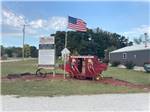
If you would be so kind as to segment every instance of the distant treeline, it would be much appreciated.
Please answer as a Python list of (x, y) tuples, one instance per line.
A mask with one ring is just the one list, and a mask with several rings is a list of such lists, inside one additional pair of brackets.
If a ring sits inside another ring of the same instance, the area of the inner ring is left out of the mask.
[[(6, 58), (7, 57), (22, 57), (22, 48), (20, 47), (5, 47), (1, 45), (1, 56)], [(34, 46), (30, 46), (27, 44), (25, 45), (24, 46), (24, 53), (25, 57), (34, 57), (32, 58), (38, 57), (38, 49)]]
[[(103, 58), (105, 53), (105, 51), (110, 51), (124, 47), (130, 45), (134, 44), (133, 43), (128, 41), (128, 39), (124, 36), (122, 36), (116, 33), (113, 33), (105, 31), (99, 28), (97, 28), (93, 30), (89, 29), (88, 30), (87, 32), (83, 32), (69, 31), (67, 33), (67, 47), (71, 52), (72, 55), (95, 55), (99, 57), (99, 58)], [(61, 56), (61, 52), (64, 48), (65, 40), (65, 36), (66, 32), (64, 31), (58, 31), (54, 34), (51, 35), (54, 36), (55, 36), (56, 50), (56, 57)], [(1, 46), (1, 56), (16, 57), (21, 57), (22, 55), (22, 48), (20, 47), (10, 47), (4, 48), (6, 47)], [(38, 49), (34, 46), (29, 46), (27, 43), (24, 47), (25, 58), (26, 57), (38, 57)]]
[[(103, 29), (97, 28), (93, 30), (89, 29), (88, 30), (87, 32), (82, 32), (68, 31), (67, 34), (67, 47), (71, 52), (74, 55), (96, 55), (100, 58), (104, 58), (105, 51), (107, 50), (108, 52), (113, 50), (117, 49), (130, 45), (134, 44), (133, 43), (128, 41), (128, 39), (124, 36), (122, 36), (116, 33), (107, 32), (102, 30)], [(57, 31), (56, 34), (52, 34), (52, 36), (55, 36), (56, 48), (56, 55), (59, 56), (61, 55), (61, 52), (64, 47), (65, 40), (65, 36), (66, 32), (64, 31)]]

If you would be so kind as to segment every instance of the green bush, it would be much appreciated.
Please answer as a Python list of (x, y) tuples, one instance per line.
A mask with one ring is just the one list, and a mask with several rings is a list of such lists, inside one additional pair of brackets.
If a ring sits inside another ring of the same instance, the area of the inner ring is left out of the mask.
[(135, 65), (132, 61), (127, 61), (125, 64), (126, 68), (129, 69), (133, 69)]
[(1, 57), (2, 60), (7, 60), (8, 58), (8, 56), (6, 55), (2, 56)]
[(115, 61), (111, 63), (112, 68), (113, 67), (118, 67), (116, 66), (120, 65), (120, 61)]

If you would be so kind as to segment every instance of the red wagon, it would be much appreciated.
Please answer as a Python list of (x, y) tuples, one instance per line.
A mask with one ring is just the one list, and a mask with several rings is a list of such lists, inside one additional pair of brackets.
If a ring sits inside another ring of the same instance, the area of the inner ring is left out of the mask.
[(73, 78), (81, 79), (85, 79), (89, 78), (98, 80), (99, 79), (101, 78), (101, 75), (103, 71), (107, 69), (107, 64), (105, 64), (99, 61), (99, 59), (95, 56), (70, 56), (68, 62), (67, 62), (65, 67), (65, 71), (68, 72), (69, 76)]

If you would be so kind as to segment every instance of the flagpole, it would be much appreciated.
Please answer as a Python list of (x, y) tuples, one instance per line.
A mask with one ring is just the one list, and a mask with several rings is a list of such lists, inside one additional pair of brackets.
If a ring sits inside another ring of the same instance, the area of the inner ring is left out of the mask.
[(65, 39), (65, 48), (67, 48), (67, 29), (66, 27)]
[[(66, 66), (66, 53), (65, 51), (64, 62), (64, 80), (66, 78), (65, 74), (67, 73), (65, 72)], [(66, 28), (65, 39), (65, 48), (67, 48), (67, 30)]]
[[(66, 71), (65, 73), (66, 65), (66, 53), (65, 51), (64, 62), (64, 79), (66, 79), (66, 75), (65, 77)], [(66, 28), (65, 39), (65, 48), (67, 48), (67, 29), (68, 25)], [(67, 17), (68, 19), (68, 16)], [(68, 23), (68, 20), (67, 21)]]

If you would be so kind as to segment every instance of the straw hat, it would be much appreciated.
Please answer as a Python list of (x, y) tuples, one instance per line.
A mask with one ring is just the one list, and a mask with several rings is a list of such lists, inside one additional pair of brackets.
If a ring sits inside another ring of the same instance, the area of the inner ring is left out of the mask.
[(90, 63), (92, 63), (94, 62), (90, 59), (88, 59), (89, 64)]

